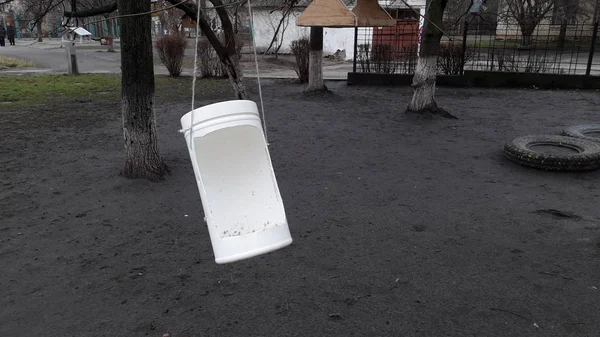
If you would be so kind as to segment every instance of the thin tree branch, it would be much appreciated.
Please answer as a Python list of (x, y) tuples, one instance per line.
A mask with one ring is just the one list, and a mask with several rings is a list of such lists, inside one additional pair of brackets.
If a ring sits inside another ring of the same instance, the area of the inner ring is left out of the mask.
[(235, 54), (235, 38), (233, 30), (233, 27), (229, 18), (229, 15), (223, 4), (220, 0), (210, 0), (211, 3), (216, 7), (216, 11), (221, 21), (221, 25), (225, 34), (225, 46), (229, 51), (230, 55)]
[(204, 33), (206, 37), (217, 53), (219, 55), (224, 55), (227, 51), (215, 33), (206, 19), (205, 15), (202, 9), (200, 9), (200, 16), (198, 19), (196, 13), (198, 8), (194, 5), (186, 3), (178, 3), (177, 0), (167, 0), (169, 3), (174, 4), (178, 8), (185, 12), (186, 14), (191, 20), (196, 21), (200, 28)]
[(35, 27), (50, 11), (59, 6), (62, 4), (62, 1), (58, 1), (55, 5), (53, 1), (49, 2), (47, 8), (43, 9), (42, 11), (38, 13), (37, 17), (33, 22), (31, 31), (33, 31), (33, 27)]

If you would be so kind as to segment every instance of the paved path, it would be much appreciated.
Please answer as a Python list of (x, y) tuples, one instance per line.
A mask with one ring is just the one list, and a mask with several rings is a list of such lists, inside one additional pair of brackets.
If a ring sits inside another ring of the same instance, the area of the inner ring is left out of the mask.
[[(52, 39), (40, 43), (30, 40), (18, 40), (16, 46), (0, 47), (0, 55), (16, 57), (30, 61), (37, 65), (35, 69), (0, 70), (0, 74), (50, 73), (63, 74), (68, 72), (65, 52), (60, 39)], [(79, 69), (81, 73), (120, 73), (120, 56), (118, 39), (114, 45), (118, 52), (108, 53), (105, 48), (100, 48), (98, 42), (78, 44), (77, 52)], [(352, 63), (347, 63), (324, 66), (324, 79), (329, 80), (347, 80), (347, 74), (352, 68)], [(298, 78), (293, 69), (279, 70), (270, 70), (263, 67), (260, 71), (261, 78)], [(161, 64), (155, 64), (155, 74), (168, 75), (168, 70)], [(246, 77), (256, 77), (256, 71), (252, 69), (243, 72)], [(186, 76), (192, 76), (193, 68), (184, 68), (182, 74)], [(187, 53), (191, 53), (191, 49), (188, 49)]]
[[(40, 43), (34, 43), (31, 41), (18, 41), (16, 46), (0, 47), (0, 55), (16, 57), (30, 61), (36, 64), (36, 68), (23, 70), (22, 69), (1, 71), (1, 73), (24, 73), (28, 72), (45, 73), (67, 73), (66, 53), (64, 48), (61, 48), (61, 43), (59, 39)], [(105, 51), (89, 49), (90, 50), (82, 49), (78, 51), (78, 64), (80, 72), (85, 73), (116, 73), (120, 72), (120, 57), (119, 53), (109, 53)], [(87, 48), (93, 45), (86, 45)]]

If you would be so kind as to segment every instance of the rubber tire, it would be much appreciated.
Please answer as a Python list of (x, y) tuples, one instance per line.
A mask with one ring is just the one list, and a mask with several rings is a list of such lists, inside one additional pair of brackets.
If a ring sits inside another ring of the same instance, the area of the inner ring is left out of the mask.
[(584, 125), (580, 125), (568, 127), (563, 130), (563, 135), (567, 136), (572, 137), (583, 139), (600, 143), (600, 136), (598, 137), (586, 136), (585, 133), (588, 132), (600, 132), (600, 124), (588, 124)]
[[(521, 165), (549, 171), (576, 172), (596, 170), (600, 168), (600, 143), (591, 142), (587, 140), (564, 136), (554, 135), (529, 135), (518, 137), (506, 143), (503, 152), (504, 156), (511, 161)], [(569, 154), (549, 154), (537, 152), (528, 147), (537, 143), (540, 144), (562, 146), (578, 149), (579, 153)]]

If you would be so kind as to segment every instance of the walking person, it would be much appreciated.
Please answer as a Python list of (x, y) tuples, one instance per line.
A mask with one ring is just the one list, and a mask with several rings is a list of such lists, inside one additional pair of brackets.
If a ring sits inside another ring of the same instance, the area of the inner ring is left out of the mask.
[(6, 34), (10, 45), (14, 46), (15, 44), (15, 38), (16, 32), (15, 27), (8, 23), (6, 30)]
[(0, 47), (4, 47), (5, 45), (6, 30), (3, 23), (0, 23)]

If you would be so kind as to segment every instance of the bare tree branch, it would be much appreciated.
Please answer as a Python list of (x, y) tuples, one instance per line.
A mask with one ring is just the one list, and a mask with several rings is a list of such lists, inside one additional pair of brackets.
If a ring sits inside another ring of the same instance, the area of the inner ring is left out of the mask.
[[(187, 3), (181, 3), (177, 0), (166, 0), (170, 3), (174, 5), (178, 5), (175, 7), (183, 10), (190, 19), (197, 22), (200, 28), (204, 33), (206, 37), (219, 56), (226, 52), (226, 48), (222, 44), (217, 36), (206, 19), (206, 17), (201, 8), (200, 13), (200, 18), (197, 17), (197, 6)], [(229, 21), (229, 18), (226, 19)]]
[(117, 3), (115, 2), (104, 6), (89, 9), (76, 12), (65, 11), (64, 14), (65, 17), (80, 17), (78, 18), (100, 15), (105, 14), (113, 12), (117, 10)]

